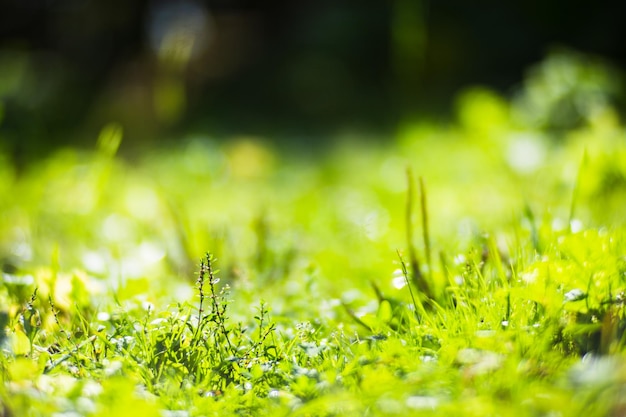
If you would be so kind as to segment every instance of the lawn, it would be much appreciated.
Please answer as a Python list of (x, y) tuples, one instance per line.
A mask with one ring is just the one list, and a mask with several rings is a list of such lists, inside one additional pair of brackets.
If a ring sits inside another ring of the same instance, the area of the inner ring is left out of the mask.
[(508, 416), (626, 416), (626, 217), (626, 131), (611, 101), (615, 82), (610, 72), (575, 55), (556, 55), (534, 68), (519, 93), (510, 99), (476, 86), (458, 96), (455, 119), (449, 122), (417, 120), (404, 124), (392, 138), (368, 138), (346, 132), (313, 154), (247, 136), (226, 141), (192, 137), (130, 157), (122, 156), (123, 129), (112, 122), (95, 135), (92, 150), (61, 149), (18, 170), (7, 152), (0, 153), (0, 331), (1, 416), (193, 416), (228, 415), (361, 416), (394, 415)]

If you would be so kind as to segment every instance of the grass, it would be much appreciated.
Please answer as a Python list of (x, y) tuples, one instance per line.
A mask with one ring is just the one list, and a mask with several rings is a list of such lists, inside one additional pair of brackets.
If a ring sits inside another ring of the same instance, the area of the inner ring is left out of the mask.
[(221, 145), (210, 140), (189, 140), (170, 149), (158, 149), (130, 161), (117, 156), (122, 131), (113, 125), (103, 129), (94, 151), (62, 150), (18, 173), (7, 156), (0, 163), (0, 257), (2, 264), (0, 332), (1, 415), (10, 416), (122, 416), (291, 415), (618, 416), (626, 414), (625, 302), (626, 280), (626, 224), (622, 218), (626, 195), (626, 132), (610, 106), (587, 112), (580, 123), (560, 131), (512, 117), (522, 106), (480, 88), (460, 96), (458, 121), (449, 125), (409, 124), (386, 143), (353, 142), (347, 135), (325, 153), (310, 157), (284, 152), (256, 139), (239, 139)]

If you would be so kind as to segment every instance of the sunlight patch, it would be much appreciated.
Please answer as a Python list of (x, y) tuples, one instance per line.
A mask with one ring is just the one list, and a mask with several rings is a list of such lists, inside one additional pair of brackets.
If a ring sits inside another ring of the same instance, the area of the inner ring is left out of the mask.
[(513, 137), (508, 149), (506, 157), (509, 164), (517, 173), (526, 174), (531, 173), (537, 170), (544, 162), (546, 155), (546, 151), (541, 139), (529, 134), (518, 134)]
[(106, 273), (107, 269), (107, 264), (108, 260), (100, 253), (96, 251), (88, 251), (83, 254), (82, 259), (83, 264), (88, 271), (97, 274), (102, 274)]
[(145, 241), (140, 244), (139, 249), (138, 248), (139, 255), (143, 262), (147, 264), (152, 264), (158, 262), (165, 257), (166, 253), (164, 249), (158, 245), (151, 242), (145, 242)]

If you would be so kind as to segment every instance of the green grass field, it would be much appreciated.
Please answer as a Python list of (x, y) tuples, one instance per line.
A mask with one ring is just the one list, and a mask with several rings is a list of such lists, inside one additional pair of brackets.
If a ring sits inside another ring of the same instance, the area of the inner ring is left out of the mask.
[[(60, 150), (18, 172), (7, 155), (0, 158), (0, 330), (1, 416), (165, 416), (169, 417), (246, 415), (343, 416), (412, 415), (488, 416), (626, 416), (626, 216), (626, 132), (611, 104), (596, 99), (607, 91), (605, 72), (568, 62), (575, 80), (551, 77), (564, 69), (556, 58), (543, 64), (518, 98), (508, 101), (485, 89), (472, 89), (459, 96), (456, 121), (447, 124), (420, 122), (405, 125), (396, 136), (371, 142), (345, 134), (313, 156), (283, 150), (268, 142), (246, 137), (222, 143), (206, 139), (191, 139), (129, 160), (116, 155), (123, 133), (113, 124), (102, 129), (92, 151)], [(562, 97), (553, 91), (555, 80), (560, 89), (583, 103), (571, 124), (560, 124)]]

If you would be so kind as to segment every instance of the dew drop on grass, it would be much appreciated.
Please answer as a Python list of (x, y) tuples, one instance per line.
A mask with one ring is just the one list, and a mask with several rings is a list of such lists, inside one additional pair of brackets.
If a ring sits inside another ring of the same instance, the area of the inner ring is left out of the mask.
[(566, 302), (572, 302), (582, 300), (582, 299), (586, 298), (586, 293), (579, 289), (573, 289), (565, 294), (564, 297)]
[[(401, 270), (396, 270), (393, 275), (392, 282), (393, 287), (397, 289), (401, 289), (405, 287), (407, 283), (407, 281), (403, 274)], [(399, 271), (399, 274), (395, 273)]]
[(572, 233), (577, 233), (583, 230), (584, 226), (582, 222), (578, 219), (573, 219), (570, 223), (570, 229)]
[(459, 265), (464, 264), (467, 262), (467, 259), (464, 254), (459, 254), (454, 257), (454, 261), (455, 265)]
[(106, 321), (110, 320), (111, 317), (109, 313), (105, 312), (98, 312), (96, 317), (98, 321)]
[(521, 277), (522, 281), (528, 284), (534, 283), (537, 279), (539, 276), (539, 272), (536, 268), (533, 271), (527, 272), (522, 273), (520, 277)]
[(155, 308), (153, 304), (151, 302), (147, 301), (143, 301), (141, 304), (142, 309), (148, 312), (153, 312)]
[(424, 363), (428, 363), (432, 362), (435, 363), (437, 362), (437, 358), (436, 356), (428, 355), (422, 355), (424, 356), (420, 356), (420, 360)]
[(559, 218), (555, 218), (552, 222), (551, 226), (553, 231), (559, 232), (564, 230), (566, 226), (566, 222)]
[(279, 398), (280, 394), (280, 392), (279, 391), (274, 389), (269, 391), (268, 396), (270, 398)]

